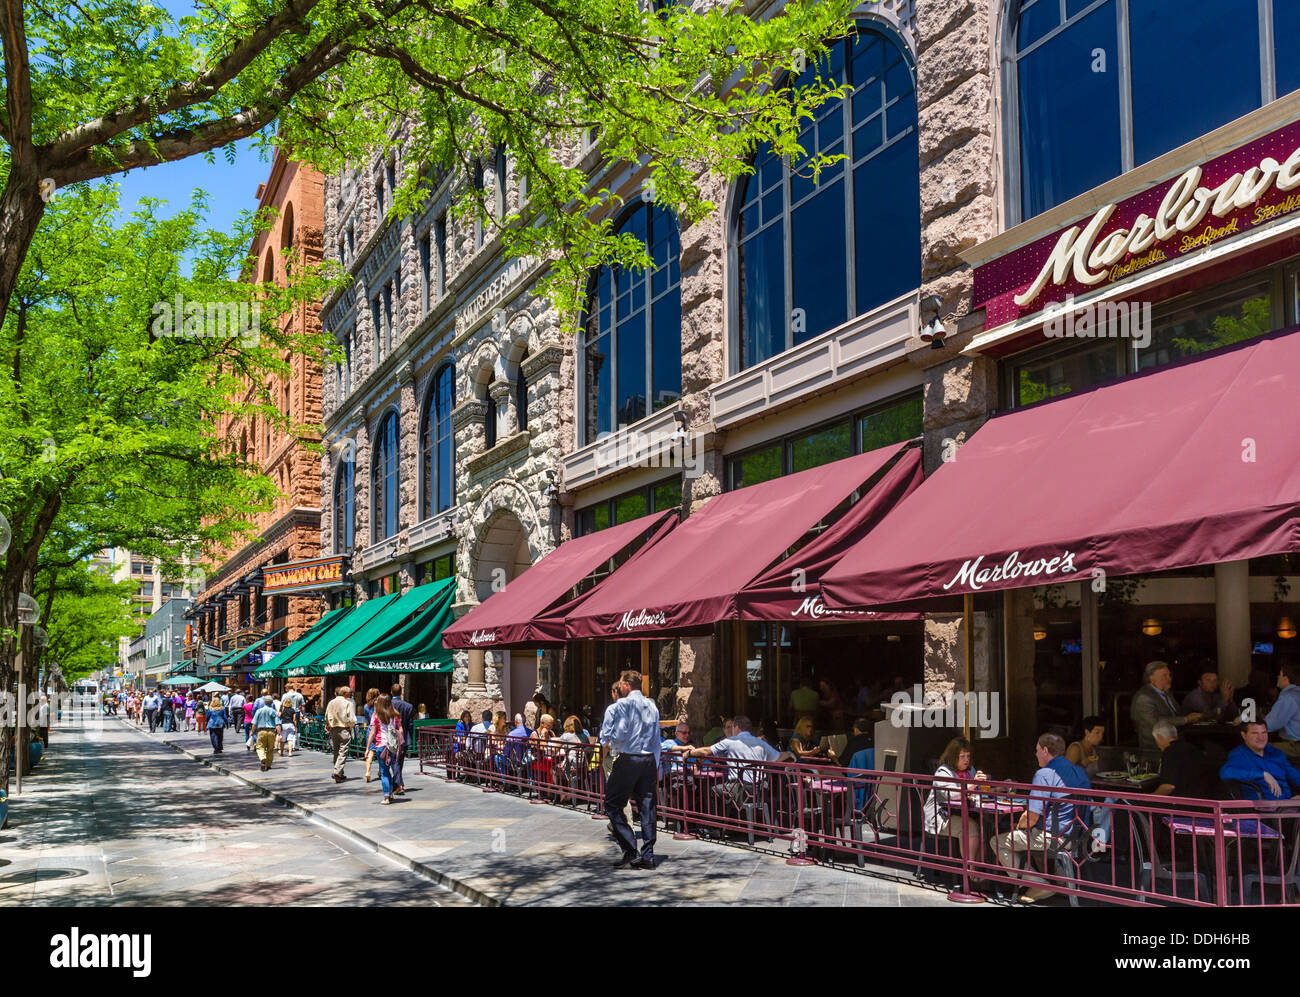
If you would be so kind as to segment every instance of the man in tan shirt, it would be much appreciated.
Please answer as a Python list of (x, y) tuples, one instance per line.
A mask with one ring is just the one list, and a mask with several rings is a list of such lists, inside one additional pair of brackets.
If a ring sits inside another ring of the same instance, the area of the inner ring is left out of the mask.
[(330, 701), (325, 711), (325, 721), (334, 761), (333, 768), (333, 778), (336, 783), (340, 783), (346, 779), (344, 768), (356, 723), (355, 707), (351, 699), (351, 689), (347, 686), (341, 686), (336, 689), (335, 698)]

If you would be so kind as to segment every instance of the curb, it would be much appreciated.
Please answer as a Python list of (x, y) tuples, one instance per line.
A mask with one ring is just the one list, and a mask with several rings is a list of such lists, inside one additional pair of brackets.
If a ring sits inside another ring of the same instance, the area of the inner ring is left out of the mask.
[[(314, 809), (296, 802), (284, 794), (261, 785), (205, 756), (198, 755), (172, 741), (160, 740), (161, 744), (176, 752), (241, 783), (291, 810), (306, 816), (345, 836), (416, 874), (485, 907), (501, 907), (506, 905), (498, 898), (490, 896), (470, 885), (433, 867), (411, 858), (341, 822)], [(128, 721), (118, 718), (126, 727), (139, 733), (138, 729)]]

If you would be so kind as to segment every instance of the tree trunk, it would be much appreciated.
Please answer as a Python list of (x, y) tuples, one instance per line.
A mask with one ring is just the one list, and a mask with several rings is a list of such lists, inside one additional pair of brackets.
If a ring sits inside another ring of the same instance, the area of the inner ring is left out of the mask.
[(40, 178), (21, 171), (15, 163), (0, 196), (0, 327), (7, 316), (8, 306), (35, 233), (43, 216), (45, 205), (38, 188)]

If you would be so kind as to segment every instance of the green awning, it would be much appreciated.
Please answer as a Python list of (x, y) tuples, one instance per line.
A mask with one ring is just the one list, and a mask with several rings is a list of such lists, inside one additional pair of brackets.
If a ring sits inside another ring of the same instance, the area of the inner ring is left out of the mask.
[(236, 659), (259, 649), (272, 639), (288, 628), (281, 628), (250, 645), (232, 650), (207, 667), (211, 670), (226, 665), (233, 664)]
[(253, 675), (261, 677), (269, 677), (284, 674), (283, 670), (298, 656), (318, 641), (336, 625), (349, 615), (355, 607), (347, 606), (329, 611), (309, 630), (282, 650), (269, 662), (254, 670)]
[[(277, 667), (276, 674), (287, 677), (319, 676), (324, 674), (321, 664), (332, 659), (334, 650), (349, 639), (386, 607), (397, 601), (401, 597), (395, 594), (369, 599), (353, 607), (350, 612), (326, 633), (287, 664)], [(278, 662), (278, 656), (272, 663)]]
[(454, 651), (443, 647), (441, 637), (443, 631), (455, 618), (452, 607), (455, 597), (455, 579), (447, 579), (431, 587), (445, 585), (445, 590), (436, 594), (434, 601), (407, 623), (380, 639), (352, 660), (353, 671), (445, 672), (452, 670)]
[[(453, 579), (445, 579), (416, 587), (399, 596), (395, 594), (371, 601), (381, 603), (357, 627), (327, 648), (314, 655), (311, 674), (328, 675), (363, 669), (354, 665), (354, 661), (388, 638), (393, 632), (406, 626), (412, 617), (431, 601), (445, 596), (451, 587)], [(359, 609), (363, 610), (371, 603), (363, 603)]]

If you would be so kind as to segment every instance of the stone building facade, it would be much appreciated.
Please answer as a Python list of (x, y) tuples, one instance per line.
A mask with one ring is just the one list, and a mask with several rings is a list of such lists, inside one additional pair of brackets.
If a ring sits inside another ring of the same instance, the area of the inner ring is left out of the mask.
[[(266, 385), (294, 428), (289, 432), (263, 419), (223, 418), (215, 430), (240, 454), (250, 457), (279, 490), (273, 509), (255, 514), (256, 535), (237, 550), (213, 552), (216, 570), (206, 578), (191, 613), (198, 643), (225, 651), (281, 631), (265, 648), (276, 651), (309, 630), (322, 614), (322, 600), (314, 595), (264, 596), (258, 586), (260, 570), (266, 566), (308, 559), (320, 553), (319, 454), (309, 448), (320, 444), (321, 398), (321, 364), (317, 361), (294, 355), (289, 376), (276, 376)], [(323, 176), (309, 167), (290, 159), (281, 151), (276, 154), (268, 180), (258, 187), (258, 209), (273, 208), (276, 222), (256, 239), (248, 252), (256, 282), (284, 284), (290, 259), (301, 259), (307, 266), (320, 261), (323, 249)], [(279, 320), (295, 334), (315, 335), (321, 326), (318, 303), (300, 303)], [(308, 697), (319, 692), (319, 679), (293, 680)], [(253, 399), (253, 385), (247, 386), (245, 400)]]
[[(705, 175), (699, 185), (721, 208), (710, 217), (674, 232), (659, 283), (629, 294), (628, 314), (647, 316), (646, 360), (610, 353), (616, 336), (595, 274), (587, 329), (576, 341), (562, 337), (548, 303), (529, 294), (537, 269), (503, 259), (496, 242), (460, 228), (447, 213), (451, 176), (418, 218), (384, 221), (384, 193), (410, 162), (374, 162), (326, 181), (325, 247), (351, 270), (356, 283), (324, 305), (325, 327), (345, 345), (351, 361), (326, 375), (325, 435), (332, 452), (320, 470), (328, 550), (339, 548), (338, 485), (344, 459), (354, 457), (354, 570), (362, 597), (386, 576), (403, 589), (436, 570), (455, 570), (465, 610), (569, 537), (676, 504), (687, 517), (725, 490), (901, 439), (920, 438), (927, 473), (941, 467), (994, 413), (1062, 390), (1040, 364), (1042, 330), (990, 338), (986, 313), (974, 303), (974, 262), (1044, 237), (1104, 204), (1178, 174), (1211, 149), (1223, 150), (1299, 116), (1284, 64), (1262, 40), (1260, 86), (1245, 107), (1188, 112), (1184, 134), (1135, 141), (1132, 123), (1143, 119), (1149, 27), (1118, 0), (881, 0), (860, 10), (858, 36), (836, 56), (855, 88), (852, 103), (827, 109), (809, 136), (831, 144), (853, 135), (848, 164), (813, 191), (785, 164), (763, 161), (733, 185)], [(513, 713), (538, 684), (572, 707), (598, 704), (609, 675), (628, 660), (653, 670), (661, 707), (709, 727), (719, 712), (764, 706), (784, 714), (805, 639), (835, 655), (816, 632), (719, 628), (715, 635), (592, 653), (572, 647), (519, 661), (504, 652), (462, 652), (449, 689), (448, 708), (500, 703)], [(990, 756), (1022, 756), (1043, 718), (1038, 678), (1044, 592), (1024, 588), (975, 600), (970, 671), (977, 690), (999, 692), (1010, 719)], [(871, 679), (913, 676), (930, 692), (964, 689), (967, 673), (963, 614), (937, 611), (893, 630), (867, 623), (851, 653), (881, 661)], [(1034, 133), (1070, 116), (1050, 103), (1052, 74), (1061, 75), (1061, 94), (1114, 86), (1122, 149), (1087, 173), (1074, 167), (1089, 155), (1084, 121), (1044, 138)], [(453, 368), (454, 483), (444, 508), (426, 501), (429, 474), (421, 440), (434, 379), (444, 364)], [(390, 411), (399, 419), (399, 513), (391, 531), (372, 524), (375, 435)], [(604, 453), (682, 429), (699, 445), (701, 461), (691, 472), (602, 459)], [(653, 234), (664, 222), (643, 199), (644, 175), (615, 167), (600, 182), (634, 207), (614, 221)], [(1253, 30), (1261, 40), (1287, 16), (1276, 6)], [(611, 368), (646, 391), (610, 388)], [(507, 157), (502, 199), (518, 198)], [(1274, 298), (1275, 328), (1296, 311)], [(1083, 28), (1099, 26), (1106, 37), (1089, 49)], [(1160, 293), (1171, 300), (1189, 289), (1185, 280)], [(1082, 45), (1089, 77), (1069, 60)], [(676, 316), (667, 335), (651, 314)], [(527, 399), (527, 429), (519, 428), (520, 398)], [(1187, 17), (1210, 17), (1197, 2)], [(489, 162), (483, 182), (499, 182)], [(485, 423), (495, 410), (494, 440)]]

